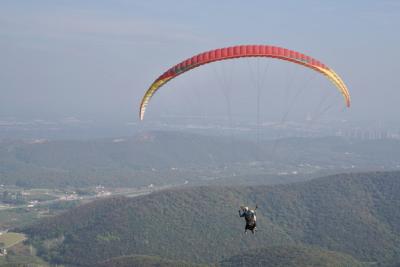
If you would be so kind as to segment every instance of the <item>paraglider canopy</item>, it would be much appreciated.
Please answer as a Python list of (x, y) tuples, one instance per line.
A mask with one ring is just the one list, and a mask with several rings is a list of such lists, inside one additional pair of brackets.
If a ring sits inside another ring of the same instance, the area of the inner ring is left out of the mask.
[(242, 45), (238, 46), (235, 46), (217, 49), (198, 54), (181, 62), (170, 68), (166, 71), (153, 82), (143, 97), (141, 102), (139, 114), (140, 119), (143, 120), (146, 108), (150, 100), (160, 87), (172, 79), (192, 69), (202, 65), (218, 61), (246, 57), (261, 57), (274, 58), (289, 61), (312, 69), (326, 76), (337, 88), (343, 96), (347, 107), (350, 107), (350, 94), (343, 80), (331, 68), (319, 61), (307, 55), (288, 49), (274, 46), (264, 45)]

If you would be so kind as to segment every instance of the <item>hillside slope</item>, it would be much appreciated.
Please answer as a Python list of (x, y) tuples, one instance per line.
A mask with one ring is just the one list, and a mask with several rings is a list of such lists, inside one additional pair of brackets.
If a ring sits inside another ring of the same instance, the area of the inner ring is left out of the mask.
[[(386, 263), (400, 261), (400, 172), (385, 172), (331, 176), (306, 182), (287, 185), (247, 187), (204, 187), (186, 188), (164, 191), (137, 198), (120, 197), (101, 200), (73, 209), (57, 217), (45, 219), (23, 231), (29, 235), (43, 257), (52, 261), (88, 265), (114, 257), (133, 254), (156, 255), (170, 259), (183, 260), (200, 263), (211, 263), (249, 250), (270, 246), (284, 246), (302, 243), (349, 254), (361, 261)], [(244, 221), (236, 215), (238, 207), (245, 203), (249, 205), (259, 203), (258, 222), (259, 231), (255, 236), (243, 234)]]
[(269, 247), (253, 250), (237, 255), (233, 256), (228, 259), (223, 260), (218, 264), (222, 267), (235, 267), (252, 266), (275, 267), (332, 267), (345, 266), (358, 267), (367, 266), (348, 255), (341, 253), (319, 249), (320, 248), (302, 246), (296, 245), (298, 246), (287, 246)]
[[(269, 267), (336, 267), (340, 266), (363, 267), (367, 266), (356, 260), (351, 256), (341, 253), (321, 249), (314, 247), (309, 247), (297, 245), (295, 246), (287, 246), (269, 247), (248, 251), (221, 261), (211, 266), (230, 267), (257, 266)], [(100, 267), (111, 267), (115, 266), (122, 267), (171, 267), (203, 267), (211, 265), (201, 265), (178, 261), (173, 261), (154, 256), (134, 255), (112, 258), (96, 265)]]
[(155, 256), (135, 255), (127, 256), (112, 258), (108, 260), (96, 264), (96, 266), (101, 267), (205, 267), (205, 265), (192, 264), (187, 262), (179, 261), (174, 261), (165, 259)]

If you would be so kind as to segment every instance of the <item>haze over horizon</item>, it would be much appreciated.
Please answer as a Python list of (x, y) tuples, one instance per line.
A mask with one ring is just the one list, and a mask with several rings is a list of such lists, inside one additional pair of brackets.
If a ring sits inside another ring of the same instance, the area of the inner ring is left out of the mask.
[[(344, 2), (294, 1), (273, 2), (257, 1), (247, 4), (237, 1), (202, 2), (188, 1), (91, 1), (22, 1), (2, 0), (0, 11), (0, 56), (3, 62), (0, 66), (1, 91), (0, 106), (0, 118), (10, 117), (23, 120), (73, 118), (106, 122), (121, 121), (137, 122), (138, 106), (143, 94), (154, 79), (169, 67), (190, 56), (214, 48), (240, 44), (266, 44), (282, 46), (308, 54), (328, 64), (343, 77), (349, 88), (352, 98), (352, 108), (344, 111), (341, 97), (324, 77), (315, 77), (308, 70), (271, 60), (260, 61), (264, 68), (271, 65), (262, 89), (262, 115), (265, 120), (272, 119), (279, 120), (289, 104), (283, 99), (293, 97), (300, 86), (311, 79), (310, 92), (303, 92), (295, 106), (312, 107), (297, 116), (304, 119), (326, 97), (335, 108), (326, 118), (368, 121), (376, 123), (383, 121), (398, 121), (400, 94), (398, 90), (400, 83), (395, 74), (400, 55), (397, 51), (400, 44), (400, 36), (395, 33), (400, 24), (400, 4), (396, 1), (348, 1)], [(232, 116), (254, 117), (255, 94), (247, 61), (237, 62), (201, 68), (178, 79), (161, 90), (149, 106), (148, 119), (162, 120), (163, 116), (205, 116), (210, 118), (227, 115), (224, 94), (219, 87), (218, 76), (233, 75), (231, 90)], [(276, 104), (268, 95), (283, 92), (292, 76), (295, 84), (292, 94), (282, 94)], [(253, 107), (250, 111), (245, 106)]]

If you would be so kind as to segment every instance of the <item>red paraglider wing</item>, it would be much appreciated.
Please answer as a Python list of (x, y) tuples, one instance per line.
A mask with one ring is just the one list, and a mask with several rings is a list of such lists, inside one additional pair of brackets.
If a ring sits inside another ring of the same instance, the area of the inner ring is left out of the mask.
[(350, 107), (350, 95), (346, 86), (342, 80), (332, 69), (315, 59), (304, 54), (291, 50), (275, 46), (261, 45), (242, 45), (240, 46), (236, 46), (217, 49), (198, 54), (170, 68), (154, 81), (145, 94), (141, 102), (139, 115), (141, 120), (143, 120), (146, 108), (151, 98), (158, 89), (170, 80), (187, 71), (205, 64), (223, 60), (245, 57), (266, 57), (275, 58), (292, 62), (303, 65), (321, 73), (330, 79), (333, 84), (337, 87), (344, 97), (347, 106)]

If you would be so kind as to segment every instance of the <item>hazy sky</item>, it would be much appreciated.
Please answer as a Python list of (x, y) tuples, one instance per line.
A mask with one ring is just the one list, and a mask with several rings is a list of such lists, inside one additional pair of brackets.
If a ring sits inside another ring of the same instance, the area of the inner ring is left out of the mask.
[[(173, 64), (200, 52), (215, 48), (239, 44), (268, 44), (281, 46), (308, 54), (328, 64), (342, 76), (351, 91), (353, 107), (340, 115), (349, 119), (396, 120), (400, 113), (400, 84), (397, 72), (400, 60), (400, 0), (323, 1), (194, 1), (72, 0), (0, 0), (0, 118), (13, 117), (20, 119), (53, 119), (73, 116), (84, 119), (131, 121), (137, 120), (138, 106), (142, 95), (154, 79)], [(149, 106), (149, 118), (155, 118), (164, 115), (223, 115), (226, 110), (226, 100), (219, 84), (222, 75), (232, 75), (232, 114), (239, 114), (250, 105), (254, 109), (256, 91), (245, 84), (251, 81), (251, 71), (245, 71), (248, 61), (237, 63), (201, 68), (168, 84)], [(310, 87), (325, 87), (333, 92), (328, 96), (320, 95), (315, 99), (304, 96), (298, 100), (302, 104), (318, 106), (319, 98), (332, 97), (342, 111), (343, 105), (339, 95), (328, 82), (321, 77), (315, 78), (309, 71), (275, 62), (262, 61), (262, 66), (270, 68), (262, 93), (263, 113), (278, 109), (269, 94), (285, 91), (292, 79), (299, 88), (310, 76), (312, 80)], [(290, 97), (290, 93), (282, 93), (281, 98)], [(225, 106), (219, 111), (218, 103)], [(253, 67), (260, 63), (251, 62)]]

